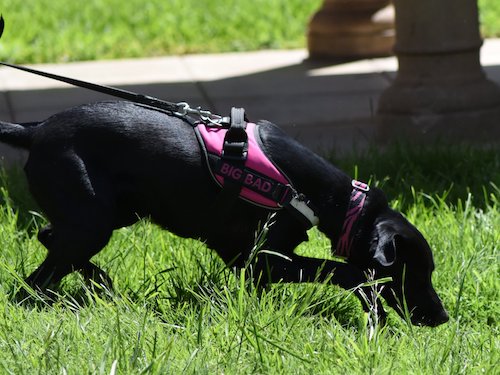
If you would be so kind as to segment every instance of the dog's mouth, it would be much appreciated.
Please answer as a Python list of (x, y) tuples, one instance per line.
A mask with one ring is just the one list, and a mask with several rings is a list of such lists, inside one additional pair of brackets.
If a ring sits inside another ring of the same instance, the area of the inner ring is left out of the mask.
[(412, 303), (407, 300), (406, 303), (406, 307), (403, 303), (402, 294), (396, 294), (393, 289), (389, 288), (382, 291), (382, 295), (390, 307), (391, 307), (404, 319), (408, 318), (413, 325), (420, 326), (436, 327), (447, 322), (449, 319), (449, 315), (440, 302), (437, 304), (425, 308), (421, 306)]
[(412, 324), (415, 325), (421, 326), (436, 327), (447, 322), (449, 319), (449, 314), (443, 309), (437, 313), (426, 315), (425, 314), (421, 315), (412, 314), (411, 319)]

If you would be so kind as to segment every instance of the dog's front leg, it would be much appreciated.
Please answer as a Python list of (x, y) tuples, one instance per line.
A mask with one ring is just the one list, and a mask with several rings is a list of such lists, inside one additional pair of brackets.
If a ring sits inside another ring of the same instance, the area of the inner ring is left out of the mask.
[(376, 312), (379, 322), (384, 323), (386, 314), (376, 290), (369, 286), (361, 286), (367, 282), (367, 278), (363, 271), (351, 264), (328, 260), (300, 256), (295, 254), (289, 255), (285, 255), (272, 251), (261, 250), (258, 254), (253, 265), (254, 274), (261, 282), (268, 283), (287, 282), (291, 283), (310, 282), (328, 282), (339, 286), (348, 290), (354, 290), (355, 295), (359, 298), (362, 304), (363, 308), (366, 312)]
[(366, 278), (360, 270), (352, 265), (331, 260), (327, 260), (300, 256), (295, 254), (289, 255), (284, 255), (274, 251), (261, 250), (257, 256), (253, 265), (255, 274), (259, 275), (263, 281), (268, 283), (285, 282), (293, 283), (308, 282), (321, 282), (328, 281), (333, 284), (338, 285), (345, 289), (352, 289), (366, 282)]
[(299, 256), (294, 253), (295, 248), (301, 243), (308, 239), (307, 233), (299, 222), (285, 213), (279, 213), (270, 227), (267, 237), (261, 249), (268, 249), (272, 251), (260, 250), (252, 263), (254, 278), (263, 284), (281, 282), (297, 283), (302, 282), (328, 282), (339, 286), (347, 290), (352, 290), (359, 299), (365, 312), (371, 312), (376, 311), (380, 322), (385, 321), (385, 313), (376, 289), (365, 285), (367, 281), (367, 275), (359, 268), (352, 264), (329, 260)]

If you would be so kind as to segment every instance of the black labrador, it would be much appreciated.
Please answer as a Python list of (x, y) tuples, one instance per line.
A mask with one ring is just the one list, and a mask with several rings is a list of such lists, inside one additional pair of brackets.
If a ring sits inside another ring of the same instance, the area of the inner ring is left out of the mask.
[[(79, 106), (59, 113), (33, 126), (29, 126), (0, 122), (0, 141), (29, 150), (29, 157), (25, 167), (30, 190), (51, 224), (40, 231), (38, 238), (48, 250), (47, 258), (26, 280), (30, 286), (43, 292), (60, 281), (64, 276), (76, 270), (88, 277), (105, 274), (89, 260), (106, 245), (114, 229), (133, 224), (140, 217), (146, 217), (177, 235), (202, 240), (231, 267), (245, 267), (254, 247), (255, 232), (268, 218), (271, 210), (238, 199), (227, 204), (221, 198), (221, 190), (211, 177), (192, 125), (183, 119), (153, 108), (128, 102), (105, 102)], [(372, 299), (370, 286), (358, 287), (367, 281), (367, 270), (373, 270), (375, 277), (392, 277), (380, 292), (387, 303), (402, 315), (409, 311), (413, 324), (436, 326), (448, 321), (448, 315), (430, 281), (434, 266), (431, 249), (421, 233), (400, 214), (390, 208), (382, 191), (374, 187), (368, 191), (353, 234), (353, 245), (346, 262), (309, 258), (294, 254), (294, 248), (307, 239), (306, 226), (286, 209), (276, 211), (262, 247), (267, 250), (257, 254), (251, 266), (263, 283), (328, 281), (347, 289), (355, 289), (365, 309), (369, 308), (364, 295)], [(268, 122), (260, 122), (258, 128), (263, 150), (290, 179), (295, 189), (308, 197), (319, 221), (317, 228), (331, 240), (333, 252), (342, 231), (353, 192), (351, 178)], [(383, 308), (378, 307), (379, 315), (384, 318)]]

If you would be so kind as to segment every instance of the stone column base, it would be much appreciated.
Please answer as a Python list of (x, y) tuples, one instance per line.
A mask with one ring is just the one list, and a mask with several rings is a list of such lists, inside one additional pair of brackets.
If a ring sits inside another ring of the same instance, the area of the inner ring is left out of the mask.
[[(436, 140), (455, 142), (493, 142), (500, 143), (500, 86), (487, 79), (479, 61), (479, 45), (473, 45), (470, 50), (458, 51), (444, 51), (440, 53), (402, 54), (398, 56), (399, 70), (395, 81), (380, 96), (376, 118), (378, 131), (382, 138), (404, 138), (417, 141)], [(394, 136), (390, 137), (390, 132), (395, 132)]]
[(478, 110), (458, 111), (452, 113), (404, 114), (395, 114), (379, 113), (376, 117), (376, 137), (377, 143), (384, 145), (398, 140), (411, 143), (420, 144), (430, 143), (461, 144), (500, 145), (500, 106)]
[[(395, 39), (393, 7), (384, 8), (389, 4), (389, 0), (325, 0), (321, 9), (310, 20), (307, 37), (309, 54), (311, 58), (365, 57), (387, 56), (391, 55)], [(383, 7), (385, 11), (380, 11)]]

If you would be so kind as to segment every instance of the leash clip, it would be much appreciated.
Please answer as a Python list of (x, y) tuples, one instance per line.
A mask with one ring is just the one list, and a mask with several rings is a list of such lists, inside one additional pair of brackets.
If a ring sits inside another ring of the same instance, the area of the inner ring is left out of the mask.
[(208, 125), (218, 126), (222, 126), (222, 123), (224, 119), (222, 116), (211, 113), (209, 110), (204, 110), (199, 106), (195, 108), (191, 108), (187, 102), (176, 102), (177, 110), (174, 114), (181, 117), (184, 117), (188, 115), (195, 115), (199, 117), (202, 121)]

